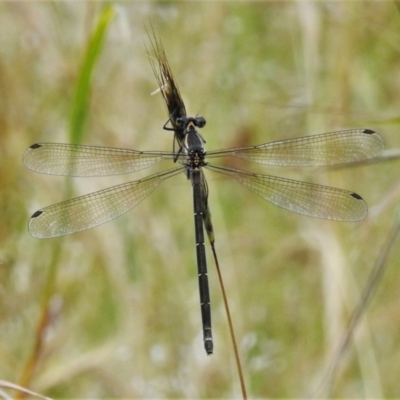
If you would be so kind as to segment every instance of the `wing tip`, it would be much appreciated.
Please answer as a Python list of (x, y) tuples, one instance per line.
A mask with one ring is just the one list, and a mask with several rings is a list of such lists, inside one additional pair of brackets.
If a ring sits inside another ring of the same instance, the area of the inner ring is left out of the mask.
[(36, 212), (32, 214), (31, 219), (39, 217), (43, 212), (43, 210), (40, 210), (36, 211)]
[(361, 132), (367, 134), (373, 134), (377, 133), (376, 131), (369, 129), (365, 129)]
[(360, 200), (364, 201), (362, 197), (356, 193), (352, 192), (354, 193), (351, 193), (351, 196), (356, 199), (359, 200)]

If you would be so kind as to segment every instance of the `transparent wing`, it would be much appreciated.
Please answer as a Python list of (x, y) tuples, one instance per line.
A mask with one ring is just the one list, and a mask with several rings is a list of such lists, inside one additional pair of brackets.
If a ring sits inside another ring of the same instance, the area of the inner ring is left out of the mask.
[(151, 193), (155, 190), (158, 185), (165, 180), (181, 172), (185, 168), (181, 167), (161, 173), (152, 175), (144, 179), (119, 185), (49, 206), (35, 212), (32, 216), (29, 222), (29, 231), (32, 236), (39, 238), (46, 238), (62, 236), (91, 228), (110, 221), (125, 213), (137, 205)]
[(272, 142), (252, 147), (237, 148), (207, 152), (208, 158), (228, 155), (238, 157), (262, 164), (278, 166), (325, 166), (353, 162), (363, 160), (377, 156), (383, 150), (384, 146), (383, 140), (379, 134), (374, 131), (367, 129), (355, 129), (326, 133), (322, 134)]
[(368, 211), (367, 206), (363, 199), (356, 193), (340, 189), (272, 176), (247, 173), (246, 172), (208, 164), (207, 168), (212, 170), (230, 175), (233, 177), (245, 187), (274, 204), (283, 208), (305, 215), (318, 218), (342, 221), (356, 221), (364, 219), (367, 215)]
[(23, 162), (30, 169), (36, 172), (48, 174), (76, 176), (83, 177), (104, 176), (120, 174), (132, 172), (147, 168), (157, 163), (163, 159), (172, 159), (173, 155), (168, 152), (143, 152), (134, 150), (114, 148), (79, 145), (54, 143), (39, 143), (31, 146), (26, 150), (23, 156)]

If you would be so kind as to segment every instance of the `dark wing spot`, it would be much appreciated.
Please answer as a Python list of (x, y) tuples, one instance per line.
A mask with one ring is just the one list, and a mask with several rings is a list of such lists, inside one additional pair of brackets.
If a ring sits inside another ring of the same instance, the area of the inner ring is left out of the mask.
[(365, 129), (364, 128), (363, 133), (369, 134), (373, 134), (377, 132), (374, 131), (369, 129)]
[(31, 217), (31, 218), (35, 218), (41, 215), (43, 212), (42, 210), (39, 210), (35, 212)]
[(363, 200), (361, 196), (356, 193), (352, 193), (351, 196), (355, 198), (355, 199), (362, 200)]
[(30, 149), (36, 149), (42, 147), (41, 145), (36, 143), (37, 144), (33, 144), (31, 147), (30, 145)]

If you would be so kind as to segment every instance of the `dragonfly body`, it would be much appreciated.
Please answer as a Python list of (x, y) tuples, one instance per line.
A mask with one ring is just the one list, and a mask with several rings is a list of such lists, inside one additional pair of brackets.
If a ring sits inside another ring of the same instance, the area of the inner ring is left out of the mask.
[(186, 157), (186, 161), (185, 165), (187, 177), (191, 181), (193, 189), (194, 215), (195, 229), (196, 251), (198, 271), (199, 287), (203, 334), (204, 347), (208, 355), (212, 354), (213, 350), (213, 344), (211, 322), (211, 314), (210, 301), (205, 244), (204, 236), (203, 221), (206, 217), (205, 210), (208, 195), (202, 169), (205, 165), (205, 158), (204, 141), (195, 128), (204, 126), (205, 120), (201, 117), (197, 118), (181, 118), (181, 123), (185, 126), (183, 135), (180, 142), (184, 143), (178, 151), (183, 151)]
[[(377, 156), (384, 147), (382, 138), (375, 131), (368, 129), (354, 129), (284, 140), (253, 146), (205, 152), (203, 139), (197, 129), (205, 126), (204, 117), (187, 117), (185, 107), (167, 61), (164, 50), (156, 39), (153, 45), (158, 66), (151, 60), (153, 69), (168, 111), (169, 119), (164, 128), (174, 132), (173, 151), (141, 151), (69, 144), (49, 143), (34, 144), (26, 150), (23, 159), (26, 166), (39, 173), (85, 177), (103, 176), (134, 172), (151, 166), (163, 160), (174, 161), (175, 167), (140, 180), (126, 183), (49, 206), (35, 212), (29, 222), (29, 230), (33, 237), (46, 238), (66, 235), (94, 227), (112, 220), (135, 207), (167, 179), (183, 172), (191, 182), (193, 189), (196, 248), (204, 344), (207, 354), (211, 354), (213, 350), (210, 303), (204, 236), (204, 227), (215, 256), (214, 237), (208, 200), (208, 188), (203, 169), (207, 169), (233, 177), (242, 185), (273, 204), (307, 216), (342, 221), (359, 221), (367, 216), (367, 206), (362, 197), (351, 191), (267, 175), (262, 175), (212, 164), (204, 160), (227, 156), (243, 158), (260, 164), (295, 167), (336, 165), (363, 160)], [(167, 127), (168, 122), (173, 126)]]

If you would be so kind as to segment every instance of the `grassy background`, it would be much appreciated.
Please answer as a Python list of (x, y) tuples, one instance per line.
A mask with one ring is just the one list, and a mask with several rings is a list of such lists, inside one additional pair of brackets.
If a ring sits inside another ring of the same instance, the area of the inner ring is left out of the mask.
[[(27, 146), (39, 141), (70, 142), (76, 87), (83, 70), (87, 45), (105, 5), (99, 2), (4, 2), (0, 4), (0, 178), (1, 185), (0, 264), (0, 379), (20, 383), (48, 396), (70, 398), (235, 398), (240, 394), (221, 296), (211, 258), (209, 268), (216, 354), (207, 358), (202, 345), (195, 259), (191, 191), (183, 176), (176, 176), (128, 214), (112, 223), (62, 239), (36, 240), (27, 233), (28, 217), (37, 209), (65, 199), (66, 178), (34, 174), (22, 165), (21, 157)], [(246, 145), (355, 127), (376, 129), (382, 134), (388, 148), (400, 148), (399, 122), (400, 64), (400, 13), (394, 2), (326, 2), (244, 3), (112, 3), (116, 13), (109, 26), (80, 104), (88, 112), (81, 122), (80, 141), (88, 144), (130, 148), (170, 150), (171, 134), (161, 129), (167, 117), (160, 95), (148, 95), (157, 87), (146, 52), (145, 24), (151, 23), (162, 39), (189, 113), (204, 115), (208, 122), (203, 132), (209, 149)], [(362, 223), (341, 223), (311, 219), (276, 208), (227, 179), (207, 173), (217, 248), (231, 305), (249, 394), (253, 397), (302, 397), (315, 391), (335, 353), (351, 313), (395, 221), (396, 202), (400, 199), (397, 161), (332, 171), (263, 169), (249, 164), (246, 168), (340, 187), (360, 193), (370, 205), (370, 216)], [(385, 264), (387, 271), (328, 392), (318, 392), (336, 398), (399, 397), (400, 345), (399, 252), (397, 244)], [(134, 176), (70, 180), (71, 190), (78, 195), (149, 174), (145, 171)], [(39, 338), (40, 348), (33, 352)]]

